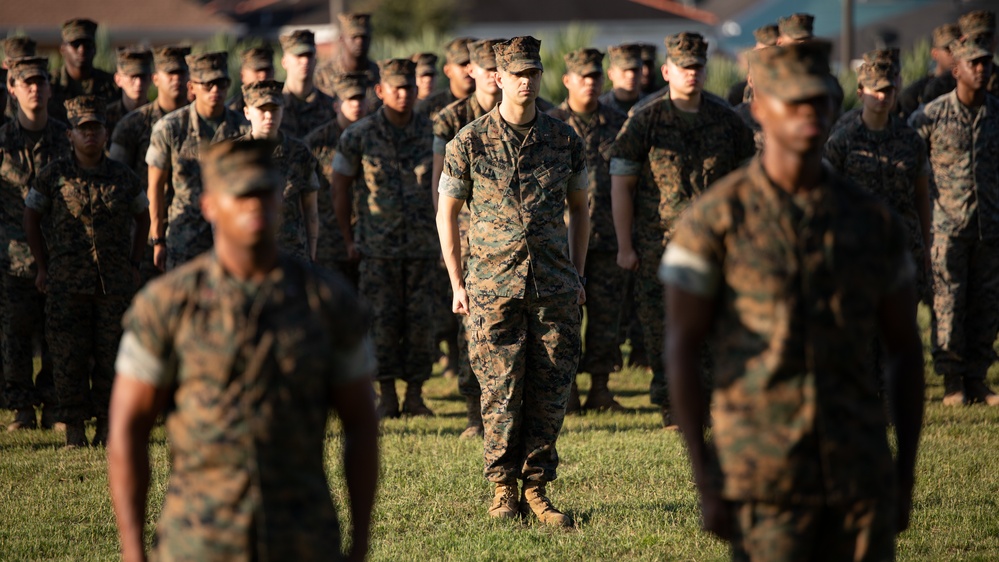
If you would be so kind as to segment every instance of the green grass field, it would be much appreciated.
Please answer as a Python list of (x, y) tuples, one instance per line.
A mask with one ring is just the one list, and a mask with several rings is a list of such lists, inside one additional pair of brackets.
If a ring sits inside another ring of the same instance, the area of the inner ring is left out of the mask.
[[(528, 523), (489, 520), (485, 512), (492, 491), (481, 475), (481, 442), (457, 439), (464, 426), (464, 405), (453, 380), (435, 376), (427, 385), (428, 404), (439, 414), (435, 418), (391, 420), (383, 424), (381, 482), (377, 501), (370, 559), (387, 561), (488, 560), (723, 560), (728, 556), (726, 546), (700, 531), (695, 492), (679, 433), (660, 429), (658, 412), (649, 405), (647, 395), (648, 374), (633, 368), (612, 376), (611, 385), (623, 404), (636, 410), (632, 413), (569, 416), (558, 445), (562, 460), (558, 480), (548, 487), (554, 503), (577, 520), (576, 531), (560, 531)], [(107, 484), (105, 455), (102, 449), (61, 451), (63, 435), (44, 430), (0, 434), (0, 560), (115, 560), (118, 544)], [(920, 456), (912, 527), (898, 540), (899, 560), (969, 560), (999, 560), (999, 409), (983, 407), (943, 408), (941, 380), (928, 374), (927, 411)], [(168, 466), (163, 430), (157, 429), (152, 449), (153, 477), (147, 535), (149, 541), (165, 489)], [(342, 471), (338, 465), (340, 445), (333, 423), (327, 448), (332, 488), (343, 518), (347, 511)], [(999, 388), (999, 365), (990, 373), (990, 384)], [(584, 375), (579, 378), (584, 396), (590, 380)], [(5, 425), (13, 418), (9, 412), (1, 413), (0, 422)]]

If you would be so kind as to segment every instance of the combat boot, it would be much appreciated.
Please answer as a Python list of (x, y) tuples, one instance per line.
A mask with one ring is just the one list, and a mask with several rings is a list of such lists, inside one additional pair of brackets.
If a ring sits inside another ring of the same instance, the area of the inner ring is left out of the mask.
[(607, 410), (617, 412), (628, 411), (615, 400), (613, 395), (608, 388), (609, 374), (591, 374), (591, 387), (586, 401), (582, 408), (589, 410)]
[(566, 408), (566, 415), (579, 414), (581, 411), (581, 406), (577, 383), (574, 378), (571, 384), (569, 397)]
[(959, 406), (964, 404), (965, 398), (964, 387), (962, 379), (959, 375), (944, 375), (944, 390), (943, 405), (948, 406)]
[(65, 432), (66, 428), (66, 424), (58, 420), (54, 412), (56, 408), (47, 405), (43, 407), (41, 416), (40, 425), (43, 429), (48, 429), (59, 432)]
[(397, 395), (394, 380), (379, 381), (380, 396), (376, 411), (377, 419), (391, 419), (398, 418), (400, 414)]
[(965, 391), (965, 397), (968, 404), (982, 403), (991, 406), (999, 406), (999, 396), (988, 387), (983, 379), (965, 379), (964, 383)]
[(7, 432), (14, 432), (20, 430), (28, 430), (37, 428), (34, 408), (32, 406), (16, 409), (14, 421), (7, 426)]
[(678, 427), (673, 420), (671, 413), (670, 407), (667, 405), (660, 405), (660, 411), (662, 423), (663, 428), (673, 430), (678, 429)]
[(569, 516), (556, 509), (546, 494), (546, 482), (524, 481), (523, 494), (521, 498), (521, 510), (525, 515), (532, 511), (543, 524), (563, 527), (573, 527), (573, 520)]
[(422, 382), (412, 382), (407, 384), (406, 393), (402, 408), (402, 413), (411, 416), (434, 416), (434, 412), (428, 408), (424, 402), (422, 395)]
[(91, 445), (95, 447), (100, 446), (106, 447), (108, 438), (109, 428), (108, 418), (99, 416), (98, 415), (96, 425), (96, 431), (94, 437), (91, 442)]
[(484, 431), (481, 413), (480, 396), (466, 396), (467, 420), (467, 424), (465, 429), (460, 435), (460, 439), (482, 438)]
[(84, 422), (81, 420), (70, 422), (66, 422), (66, 449), (73, 449), (83, 447), (87, 447), (88, 443), (86, 438)]
[(517, 497), (518, 492), (516, 483), (511, 484), (497, 483), (495, 488), (493, 500), (488, 510), (488, 516), (496, 518), (505, 518), (509, 519), (518, 517), (520, 513)]

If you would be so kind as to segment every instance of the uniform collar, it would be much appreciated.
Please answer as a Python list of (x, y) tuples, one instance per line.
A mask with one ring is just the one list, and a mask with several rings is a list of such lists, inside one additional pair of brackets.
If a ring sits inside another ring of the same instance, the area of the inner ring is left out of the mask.
[[(488, 124), (486, 132), (488, 138), (502, 140), (514, 144), (519, 144), (519, 141), (510, 130), (500, 113), (500, 103), (489, 112)], [(551, 117), (536, 108), (536, 122), (524, 140), (522, 146), (528, 146), (537, 143), (548, 142), (552, 136)]]

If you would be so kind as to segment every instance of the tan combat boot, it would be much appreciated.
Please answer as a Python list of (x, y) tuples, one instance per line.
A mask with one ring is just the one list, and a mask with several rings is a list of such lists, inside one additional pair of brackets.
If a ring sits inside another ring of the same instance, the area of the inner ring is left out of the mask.
[(86, 438), (84, 422), (81, 420), (70, 422), (66, 422), (66, 449), (73, 449), (89, 446)]
[(37, 427), (35, 410), (32, 406), (16, 409), (14, 421), (7, 426), (7, 431), (11, 432), (34, 429)]
[(402, 407), (402, 413), (406, 415), (415, 416), (434, 416), (434, 412), (426, 406), (422, 396), (422, 390), (423, 382), (407, 383), (406, 395)]
[(480, 396), (466, 396), (467, 420), (467, 424), (465, 429), (460, 435), (460, 439), (470, 439), (483, 437), (484, 430), (481, 414)]
[(388, 381), (379, 381), (380, 395), (376, 410), (376, 414), (379, 420), (383, 419), (398, 418), (400, 414), (394, 379)]
[(660, 411), (662, 423), (662, 427), (666, 429), (673, 430), (679, 429), (677, 424), (674, 421), (672, 417), (670, 407), (667, 405), (660, 405)]
[(556, 509), (546, 495), (545, 482), (525, 481), (521, 501), (521, 510), (525, 515), (532, 511), (543, 524), (567, 528), (573, 526), (573, 520), (567, 515)]
[(617, 412), (628, 411), (617, 402), (608, 387), (609, 378), (609, 374), (591, 374), (591, 387), (586, 401), (582, 408), (589, 410), (605, 410)]
[(965, 400), (964, 386), (962, 379), (959, 375), (944, 375), (944, 381), (945, 393), (943, 399), (943, 405), (948, 406), (960, 406), (964, 404)]
[(972, 404), (981, 403), (990, 406), (999, 406), (999, 396), (988, 387), (984, 380), (980, 379), (965, 379), (964, 383), (965, 391), (965, 396), (968, 404)]
[(516, 483), (511, 484), (497, 483), (495, 488), (493, 500), (488, 510), (488, 516), (496, 518), (517, 518), (520, 513), (517, 496), (518, 492)]
[(58, 432), (66, 432), (66, 424), (58, 420), (55, 413), (55, 407), (49, 405), (45, 405), (42, 410), (40, 425), (43, 429), (49, 429)]
[(577, 383), (574, 378), (571, 384), (570, 393), (566, 408), (566, 414), (570, 415), (575, 414), (579, 414), (581, 411), (581, 406)]

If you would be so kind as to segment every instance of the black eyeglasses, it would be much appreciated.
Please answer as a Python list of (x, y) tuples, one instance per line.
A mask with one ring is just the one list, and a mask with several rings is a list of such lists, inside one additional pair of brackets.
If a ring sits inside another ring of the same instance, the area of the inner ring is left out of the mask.
[(95, 42), (91, 40), (87, 39), (77, 39), (69, 43), (73, 49), (78, 49), (82, 47), (86, 47), (91, 48), (95, 47)]
[(210, 91), (215, 88), (222, 90), (227, 89), (231, 82), (229, 79), (221, 78), (223, 79), (218, 79), (207, 82), (199, 82), (195, 81), (194, 83), (203, 87), (205, 90)]

